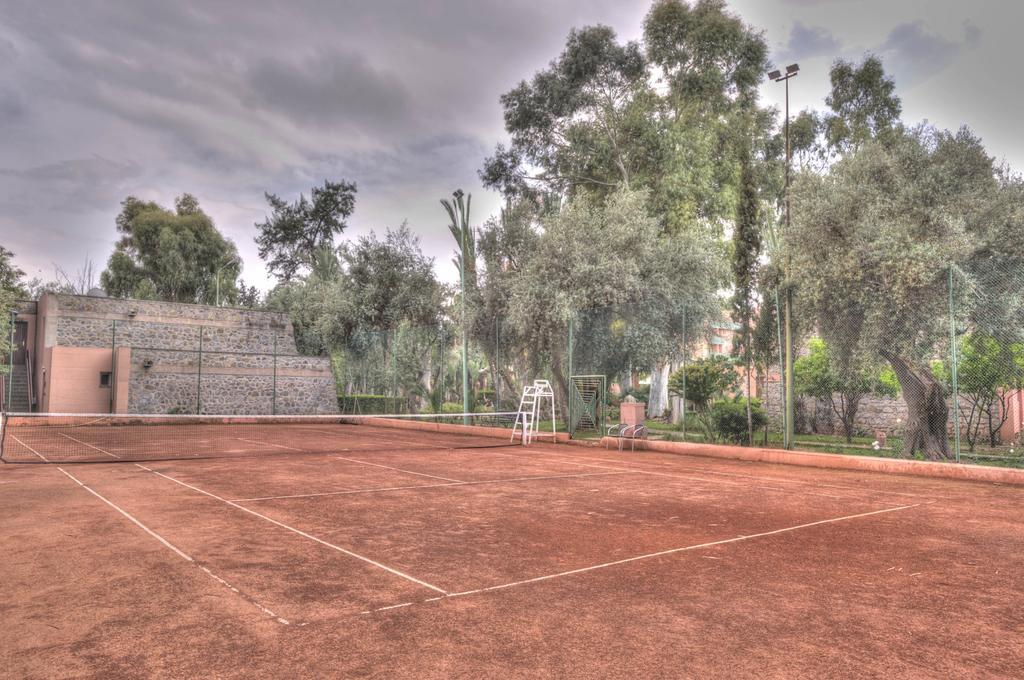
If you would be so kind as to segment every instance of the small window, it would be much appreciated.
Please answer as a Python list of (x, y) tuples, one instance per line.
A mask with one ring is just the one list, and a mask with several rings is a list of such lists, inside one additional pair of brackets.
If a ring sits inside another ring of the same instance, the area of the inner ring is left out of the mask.
[(111, 385), (111, 372), (100, 372), (100, 388), (109, 388)]

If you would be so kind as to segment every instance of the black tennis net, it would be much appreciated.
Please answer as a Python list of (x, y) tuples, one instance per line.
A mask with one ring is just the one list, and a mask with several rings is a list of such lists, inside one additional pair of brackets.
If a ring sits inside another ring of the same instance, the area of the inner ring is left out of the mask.
[(274, 416), (200, 415), (161, 415), (5, 413), (0, 434), (0, 460), (11, 463), (60, 463), (133, 461), (350, 452), (348, 451), (483, 448), (513, 445), (511, 436), (516, 414), (512, 413)]

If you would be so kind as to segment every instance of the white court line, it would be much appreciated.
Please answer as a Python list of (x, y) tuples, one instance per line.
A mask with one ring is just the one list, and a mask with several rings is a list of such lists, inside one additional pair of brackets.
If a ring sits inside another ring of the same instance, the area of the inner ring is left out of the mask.
[[(924, 505), (920, 503), (911, 505), (900, 506), (817, 521), (755, 534), (741, 536), (655, 552), (623, 559), (498, 585), (451, 593), (441, 598), (436, 597), (423, 600), (420, 602), (428, 602), (501, 590), (608, 568), (620, 565), (669, 555), (776, 535), (816, 526), (852, 520), (854, 519), (911, 509)], [(392, 606), (375, 609), (365, 613), (382, 611), (397, 607)], [(397, 606), (407, 606), (406, 602)]]
[(11, 434), (12, 439), (41, 459), (45, 462), (51, 462), (37, 451), (33, 448), (21, 440), (16, 436)]
[(298, 448), (266, 442), (246, 439), (237, 437), (233, 439), (239, 441), (256, 444), (269, 446), (277, 448), (299, 452), (306, 452), (306, 450)]
[[(382, 468), (400, 472), (407, 474), (414, 475), (451, 482), (459, 482), (463, 481), (429, 474), (412, 471), (390, 466), (334, 455), (329, 451), (325, 451), (324, 454), (332, 455), (332, 457), (354, 463)], [(308, 450), (266, 442), (237, 438), (240, 441), (258, 444), (264, 444), (268, 446), (302, 452), (306, 452)]]
[(484, 480), (463, 481), (440, 484), (426, 484), (340, 491), (250, 498), (231, 499), (235, 502), (250, 502), (285, 499), (306, 498), (345, 495), (373, 493), (402, 490), (428, 489), (458, 486), (488, 484), (495, 484), (507, 482), (562, 479), (569, 478), (619, 475), (632, 474), (631, 472), (624, 472), (612, 471), (604, 472), (525, 477)]
[(237, 594), (243, 599), (256, 607), (265, 614), (283, 625), (290, 625), (289, 621), (279, 616), (265, 606), (246, 596), (225, 580), (215, 574), (205, 566), (198, 563), (190, 556), (155, 532), (129, 513), (96, 491), (62, 468), (56, 468), (75, 482), (81, 487), (111, 507), (166, 547), (188, 562), (194, 564), (210, 577)]
[(464, 482), (460, 480), (422, 473), (385, 465), (339, 456), (332, 456), (338, 459), (360, 464), (377, 467), (414, 475), (456, 483)]
[(100, 452), (117, 459), (120, 459), (120, 456), (118, 456), (101, 448), (95, 446), (70, 436), (63, 433), (57, 433), (61, 436), (93, 449)]
[(447, 591), (362, 555), (330, 543), (310, 534), (248, 508), (165, 474), (142, 465), (135, 465), (140, 468), (197, 492), (225, 503), (240, 510), (308, 539), (395, 575), (437, 592), (447, 595)]
[[(363, 432), (361, 436), (370, 437), (391, 444), (400, 444), (420, 448), (424, 445), (422, 441), (402, 439), (391, 436), (377, 432)], [(341, 433), (321, 430), (309, 430), (307, 431), (327, 435), (336, 439), (343, 439), (347, 436)], [(430, 447), (441, 450), (454, 448), (449, 444), (442, 444), (438, 443)], [(389, 448), (383, 448), (379, 449), (370, 449), (376, 451), (381, 451), (388, 452)]]

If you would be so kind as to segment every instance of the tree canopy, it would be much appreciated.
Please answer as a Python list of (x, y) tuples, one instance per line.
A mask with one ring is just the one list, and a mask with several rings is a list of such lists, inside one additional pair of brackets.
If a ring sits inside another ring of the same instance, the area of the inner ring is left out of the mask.
[(219, 233), (210, 217), (203, 212), (195, 198), (189, 194), (184, 194), (176, 199), (174, 212), (154, 202), (141, 200), (130, 196), (121, 203), (121, 211), (116, 219), (117, 231), (121, 236), (100, 277), (100, 282), (105, 291), (111, 296), (211, 304), (215, 302), (218, 272), (222, 299), (234, 300), (238, 291), (236, 282), (240, 264), (234, 244)]
[(978, 139), (964, 129), (954, 134), (923, 126), (899, 133), (891, 143), (870, 141), (835, 163), (827, 175), (801, 174), (794, 187), (793, 228), (785, 237), (802, 308), (814, 320), (826, 341), (844, 356), (880, 357), (892, 364), (910, 411), (904, 451), (935, 458), (949, 456), (946, 428), (948, 413), (943, 391), (927, 364), (948, 336), (949, 275), (951, 266), (961, 287), (987, 293), (963, 297), (957, 320), (1011, 334), (1024, 327), (1024, 302), (1019, 295), (999, 295), (1017, 284), (1024, 269), (1024, 251), (1019, 238), (1024, 222), (1021, 181), (993, 163)]
[(308, 200), (304, 194), (295, 201), (290, 203), (274, 194), (267, 192), (265, 198), (271, 210), (271, 215), (262, 222), (255, 225), (259, 232), (255, 239), (260, 257), (266, 261), (269, 271), (285, 281), (292, 280), (301, 270), (310, 268), (315, 253), (321, 248), (333, 246), (334, 236), (343, 232), (347, 225), (345, 221), (354, 212), (356, 184), (342, 180), (338, 182), (325, 181), (322, 187), (314, 187)]

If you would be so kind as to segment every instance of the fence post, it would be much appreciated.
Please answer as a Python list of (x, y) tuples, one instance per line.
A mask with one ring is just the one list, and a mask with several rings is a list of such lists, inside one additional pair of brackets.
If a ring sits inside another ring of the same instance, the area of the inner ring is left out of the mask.
[(8, 361), (7, 392), (4, 396), (4, 402), (3, 406), (4, 410), (8, 412), (11, 410), (10, 403), (13, 387), (13, 371), (14, 361), (13, 357), (14, 349), (16, 320), (17, 316), (17, 311), (12, 309), (10, 313), (10, 332), (8, 354)]
[(275, 330), (274, 334), (273, 349), (273, 362), (272, 385), (272, 415), (276, 415), (276, 392), (277, 370), (277, 359), (278, 349), (277, 334)]
[(109, 390), (109, 411), (112, 415), (115, 411), (114, 394), (116, 382), (116, 319), (112, 319), (112, 326), (111, 359), (111, 366)]
[(682, 392), (681, 396), (682, 424), (682, 436), (684, 443), (686, 440), (686, 415), (687, 411), (686, 392), (686, 362), (688, 353), (687, 332), (687, 315), (686, 308), (684, 305), (683, 312), (683, 329), (682, 366)]
[(571, 438), (573, 433), (572, 428), (573, 419), (572, 410), (572, 391), (573, 359), (574, 339), (573, 335), (574, 331), (574, 313), (570, 311), (568, 326), (568, 348), (566, 381), (567, 387), (566, 399), (567, 419), (566, 427)]
[(500, 350), (500, 316), (496, 314), (495, 321), (495, 356), (494, 360), (495, 364), (495, 411), (498, 412), (502, 411), (501, 404), (501, 389)]
[(958, 361), (956, 341), (956, 328), (953, 283), (953, 265), (950, 263), (948, 277), (949, 301), (950, 347), (951, 369), (952, 404), (953, 410), (954, 450), (956, 462), (960, 463), (960, 449), (961, 445), (960, 438), (959, 408), (958, 373)]
[(790, 449), (788, 438), (789, 430), (787, 424), (785, 369), (783, 362), (783, 343), (781, 325), (781, 313), (777, 286), (774, 292), (775, 300), (777, 334), (779, 350), (780, 386), (780, 413), (782, 417), (783, 443), (783, 449)]
[(202, 414), (201, 399), (202, 362), (202, 352), (204, 327), (200, 325), (198, 352), (197, 375), (196, 415)]

